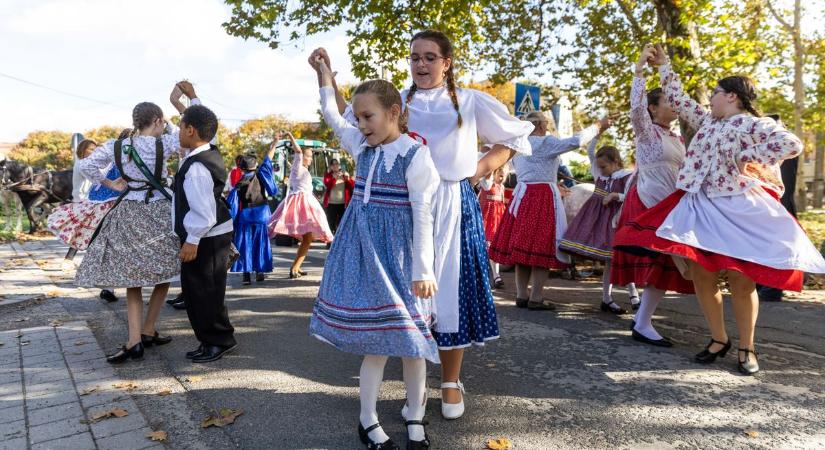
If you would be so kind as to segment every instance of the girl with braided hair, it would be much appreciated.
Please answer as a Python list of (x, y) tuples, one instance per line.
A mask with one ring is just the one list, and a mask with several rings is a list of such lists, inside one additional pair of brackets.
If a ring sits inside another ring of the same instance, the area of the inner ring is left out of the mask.
[[(464, 349), (474, 344), (481, 345), (500, 336), (487, 270), (489, 262), (480, 207), (473, 186), (511, 158), (516, 152), (530, 155), (531, 147), (527, 138), (533, 129), (531, 124), (512, 117), (505, 106), (490, 95), (475, 90), (457, 88), (453, 67), (455, 55), (449, 38), (439, 31), (425, 30), (412, 36), (408, 60), (413, 81), (410, 88), (401, 92), (410, 132), (429, 146), (441, 183), (433, 199), (435, 256), (434, 270), (439, 288), (434, 297), (434, 335), (439, 348), (442, 372), (442, 415), (448, 419), (457, 419), (464, 414), (463, 389), (460, 378)], [(479, 140), (493, 147), (480, 161), (476, 158)], [(310, 63), (320, 56), (331, 67), (325, 50), (319, 48), (310, 57)], [(346, 104), (337, 94), (338, 109), (351, 119), (352, 115), (345, 112)]]
[[(125, 138), (106, 142), (78, 164), (78, 169), (94, 183), (103, 183), (107, 169), (114, 163), (121, 175), (115, 187), (124, 191), (101, 222), (77, 271), (75, 283), (85, 287), (118, 287), (127, 289), (128, 341), (120, 350), (106, 359), (113, 364), (142, 359), (145, 347), (170, 343), (172, 338), (159, 335), (155, 326), (171, 280), (180, 274), (179, 252), (182, 246), (172, 227), (171, 192), (160, 181), (166, 172), (166, 161), (179, 150), (179, 130), (164, 121), (162, 109), (154, 103), (142, 102), (134, 107), (132, 116), (133, 128), (131, 134)], [(179, 82), (174, 89), (170, 100), (181, 111), (179, 99), (184, 93), (196, 105), (199, 101), (190, 82)], [(147, 313), (143, 318), (142, 286), (153, 286)]]
[(758, 311), (755, 283), (772, 287), (798, 291), (802, 289), (804, 272), (825, 273), (825, 261), (800, 226), (779, 202), (783, 187), (779, 173), (779, 163), (798, 154), (803, 148), (800, 139), (772, 119), (761, 117), (753, 104), (757, 97), (753, 83), (748, 77), (734, 76), (721, 79), (712, 94), (709, 112), (686, 94), (662, 47), (658, 45), (649, 63), (659, 66), (662, 89), (667, 101), (679, 114), (680, 119), (697, 132), (690, 144), (678, 174), (675, 192), (650, 209), (629, 221), (615, 236), (614, 246), (633, 252), (655, 252), (674, 255), (679, 263), (684, 262), (711, 332), (711, 342), (694, 359), (699, 363), (711, 363), (729, 351), (731, 343), (725, 329), (722, 296), (718, 288), (718, 276), (725, 275), (730, 286), (733, 310), (739, 334), (738, 370), (747, 376), (760, 371), (754, 347), (754, 332)]

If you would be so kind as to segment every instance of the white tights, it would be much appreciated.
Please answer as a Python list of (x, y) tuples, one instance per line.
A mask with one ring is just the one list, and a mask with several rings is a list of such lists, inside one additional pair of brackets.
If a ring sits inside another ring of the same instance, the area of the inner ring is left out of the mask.
[[(388, 357), (377, 355), (366, 355), (363, 360), (360, 372), (359, 386), (360, 390), (360, 421), (362, 426), (366, 428), (378, 422), (377, 403), (385, 365)], [(403, 376), (407, 393), (407, 403), (408, 407), (407, 416), (408, 420), (421, 420), (424, 416), (426, 403), (426, 361), (422, 358), (402, 358), (403, 368)], [(423, 426), (414, 425), (408, 427), (409, 439), (417, 441), (421, 441), (425, 438)], [(387, 441), (389, 437), (380, 426), (370, 432), (369, 436), (374, 442), (379, 443)]]
[(635, 330), (650, 339), (658, 340), (663, 338), (652, 325), (652, 318), (657, 307), (664, 297), (665, 291), (652, 286), (648, 286), (643, 289), (640, 307), (637, 312), (634, 319), (636, 323)]

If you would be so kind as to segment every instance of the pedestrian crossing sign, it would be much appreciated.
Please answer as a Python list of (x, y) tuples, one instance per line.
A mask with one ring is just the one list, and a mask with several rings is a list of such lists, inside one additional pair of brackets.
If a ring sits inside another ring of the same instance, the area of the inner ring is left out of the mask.
[(540, 108), (540, 88), (537, 86), (516, 83), (515, 108), (515, 112), (516, 116), (521, 117), (533, 111), (538, 111)]

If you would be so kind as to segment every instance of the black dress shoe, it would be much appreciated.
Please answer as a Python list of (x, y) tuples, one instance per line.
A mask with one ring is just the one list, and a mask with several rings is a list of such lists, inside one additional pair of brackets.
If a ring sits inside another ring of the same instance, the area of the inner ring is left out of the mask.
[(359, 437), (362, 443), (366, 445), (367, 449), (372, 450), (400, 450), (400, 447), (390, 439), (386, 441), (379, 443), (374, 442), (369, 436), (368, 433), (373, 430), (380, 427), (380, 423), (376, 423), (365, 429), (359, 422), (358, 429)]
[(263, 273), (258, 272), (257, 274), (256, 272), (256, 282), (261, 282), (265, 281), (265, 274)]
[(117, 302), (118, 300), (117, 296), (115, 295), (113, 291), (106, 289), (102, 289), (100, 292), (99, 297), (109, 303)]
[(604, 312), (609, 312), (617, 315), (626, 314), (627, 312), (625, 309), (619, 306), (613, 301), (607, 303), (601, 302), (600, 310)]
[[(632, 338), (636, 341), (652, 345), (662, 347), (672, 347), (673, 343), (668, 339), (663, 337), (662, 339), (656, 340), (649, 338), (638, 332), (634, 329), (632, 329)], [(635, 327), (635, 321), (634, 324)]]
[(248, 272), (244, 272), (242, 276), (242, 285), (250, 285), (251, 283), (251, 274)]
[(301, 277), (302, 276), (299, 270), (298, 272), (297, 272), (290, 270), (289, 275), (289, 279), (297, 279)]
[[(408, 439), (406, 448), (409, 450), (425, 450), (430, 448), (430, 441), (428, 436), (425, 430), (425, 438), (421, 441), (414, 441)], [(404, 423), (407, 428), (412, 425), (419, 425), (423, 427), (429, 424), (428, 422), (421, 420), (409, 420)]]
[(184, 294), (180, 293), (177, 296), (171, 299), (167, 299), (166, 302), (169, 305), (174, 306), (174, 304), (184, 302), (183, 295)]
[(125, 345), (117, 353), (113, 355), (107, 356), (107, 362), (114, 364), (119, 364), (124, 362), (130, 359), (137, 361), (142, 360), (144, 355), (144, 347), (142, 343), (139, 343), (134, 346), (127, 349)]
[(529, 299), (524, 299), (516, 298), (516, 306), (519, 308), (527, 308), (528, 302), (529, 304)]
[[(714, 362), (717, 357), (724, 357), (730, 349), (731, 345), (730, 340), (726, 343), (721, 342), (711, 339), (711, 341), (702, 352), (698, 353), (695, 357), (695, 361), (699, 363), (705, 364), (709, 364)], [(709, 349), (714, 343), (719, 344), (724, 346), (718, 351), (716, 352), (710, 352)]]
[(186, 310), (187, 308), (187, 304), (185, 300), (186, 299), (181, 298), (181, 301), (174, 303), (171, 305), (174, 309), (179, 310)]
[(192, 361), (194, 363), (206, 363), (215, 361), (221, 359), (223, 355), (236, 348), (237, 345), (233, 345), (228, 347), (208, 345), (202, 345), (202, 351), (200, 354), (193, 356)]
[(173, 338), (166, 336), (160, 336), (156, 330), (153, 336), (141, 334), (141, 340), (144, 347), (150, 347), (153, 345), (158, 345), (158, 346), (167, 344), (171, 342)]
[(199, 346), (196, 350), (187, 352), (185, 355), (186, 358), (191, 360), (192, 359), (197, 356), (203, 353), (203, 345), (199, 345)]

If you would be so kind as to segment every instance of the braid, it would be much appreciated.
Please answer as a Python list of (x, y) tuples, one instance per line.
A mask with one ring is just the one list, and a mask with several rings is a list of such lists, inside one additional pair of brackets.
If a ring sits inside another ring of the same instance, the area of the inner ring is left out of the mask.
[(409, 116), (408, 112), (409, 106), (415, 93), (417, 90), (417, 85), (413, 82), (410, 88), (409, 88), (405, 103), (406, 107), (405, 110), (407, 113)]
[(756, 117), (761, 117), (761, 113), (753, 106), (750, 100), (751, 99), (744, 99), (740, 97), (740, 100), (742, 103), (743, 108), (749, 112), (751, 114)]
[(449, 94), (452, 102), (457, 114), (457, 123), (459, 128), (461, 128), (463, 121), (460, 111), (459, 106), (453, 72), (452, 66), (451, 65), (447, 72), (446, 81)]

